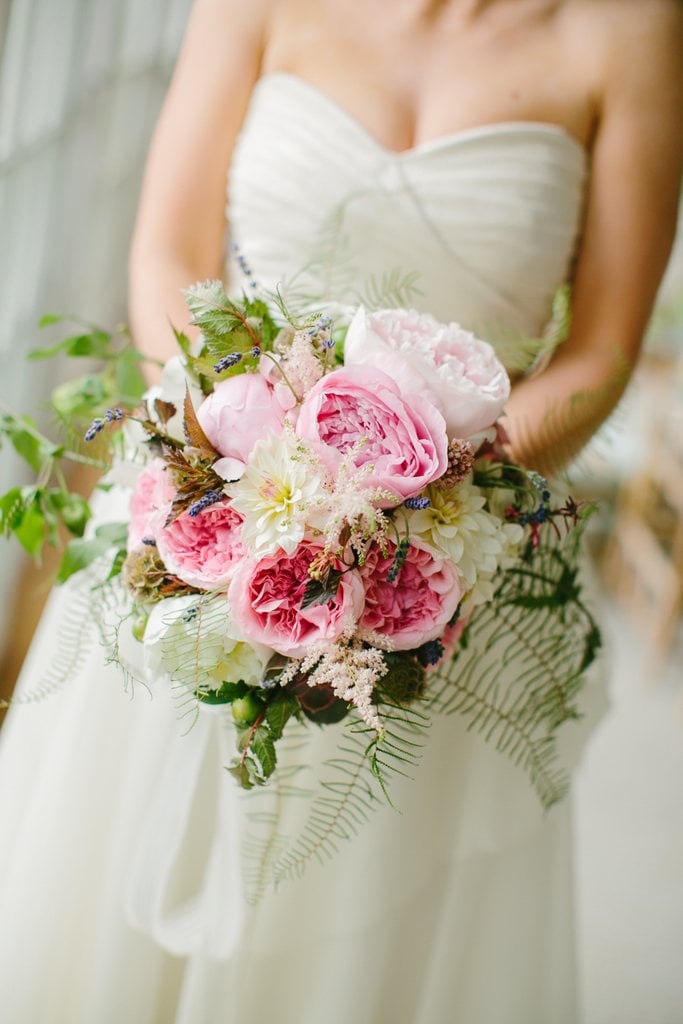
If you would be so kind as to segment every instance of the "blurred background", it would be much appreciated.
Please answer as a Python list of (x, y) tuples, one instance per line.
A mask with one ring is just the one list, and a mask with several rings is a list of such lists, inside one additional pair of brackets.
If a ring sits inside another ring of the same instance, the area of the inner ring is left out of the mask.
[[(586, 1024), (680, 1024), (683, 1020), (683, 983), (679, 963), (683, 940), (683, 549), (683, 240), (681, 232), (659, 299), (638, 372), (618, 410), (571, 471), (573, 494), (600, 500), (600, 510), (593, 522), (589, 545), (599, 576), (612, 709), (593, 735), (575, 785), (580, 926)], [(37, 319), (45, 312), (75, 312), (108, 328), (125, 320), (126, 258), (146, 149), (187, 19), (189, 0), (0, 0), (0, 399), (19, 411), (36, 410), (60, 377), (73, 375), (73, 367), (25, 361), (27, 351), (51, 341), (50, 330), (38, 330)], [(9, 697), (56, 567), (49, 557), (36, 568), (13, 542), (0, 547), (0, 697)], [(0, 452), (0, 495), (22, 476), (20, 462), (7, 447)], [(92, 483), (85, 474), (76, 483), (86, 490)]]

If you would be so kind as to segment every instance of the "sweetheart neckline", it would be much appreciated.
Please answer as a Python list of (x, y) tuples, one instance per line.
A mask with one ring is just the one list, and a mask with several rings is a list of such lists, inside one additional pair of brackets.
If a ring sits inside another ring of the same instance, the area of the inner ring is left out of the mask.
[(556, 138), (567, 143), (587, 161), (587, 148), (565, 126), (538, 120), (510, 120), (493, 122), (455, 131), (416, 144), (404, 150), (396, 150), (385, 145), (348, 110), (319, 87), (294, 73), (282, 70), (274, 70), (265, 73), (257, 80), (254, 89), (260, 89), (263, 85), (278, 79), (287, 81), (310, 95), (346, 121), (357, 133), (387, 157), (399, 161), (404, 161), (491, 135), (534, 132)]

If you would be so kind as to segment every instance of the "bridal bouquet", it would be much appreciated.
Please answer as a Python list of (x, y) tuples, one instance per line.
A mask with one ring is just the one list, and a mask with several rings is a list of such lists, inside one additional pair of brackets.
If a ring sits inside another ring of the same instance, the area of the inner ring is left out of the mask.
[[(563, 783), (550, 767), (550, 739), (561, 721), (578, 716), (574, 697), (600, 639), (582, 600), (576, 569), (577, 539), (585, 511), (570, 500), (554, 501), (545, 479), (508, 461), (500, 418), (509, 394), (508, 377), (490, 345), (460, 327), (408, 309), (357, 309), (346, 329), (321, 312), (296, 318), (280, 299), (230, 298), (218, 281), (191, 287), (185, 295), (201, 341), (195, 346), (178, 333), (181, 354), (166, 365), (160, 387), (147, 392), (136, 409), (108, 404), (89, 426), (84, 439), (96, 447), (121, 424), (118, 443), (136, 466), (128, 527), (107, 525), (67, 548), (61, 578), (105, 561), (98, 587), (124, 593), (126, 622), (140, 642), (149, 679), (166, 679), (200, 705), (229, 705), (236, 732), (235, 758), (229, 769), (244, 788), (264, 785), (276, 769), (278, 744), (291, 717), (327, 725), (345, 718), (362, 745), (362, 755), (383, 788), (391, 770), (402, 772), (415, 755), (404, 728), (418, 728), (428, 709), (458, 714), (528, 768), (545, 804), (559, 798)], [(16, 488), (13, 503), (4, 499), (4, 524), (20, 534), (28, 509), (44, 508), (46, 492), (28, 506)], [(499, 693), (498, 671), (514, 652), (523, 654), (524, 671), (516, 684)], [(487, 634), (486, 658), (471, 660), (477, 629)], [(16, 440), (18, 423), (5, 416), (5, 434)]]

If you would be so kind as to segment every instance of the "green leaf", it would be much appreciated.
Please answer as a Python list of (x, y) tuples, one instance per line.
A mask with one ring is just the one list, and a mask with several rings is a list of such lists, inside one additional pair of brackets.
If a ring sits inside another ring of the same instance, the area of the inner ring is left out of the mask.
[(119, 549), (116, 553), (110, 569), (106, 579), (109, 581), (120, 575), (127, 556), (127, 553), (125, 549)]
[(191, 351), (191, 342), (188, 336), (183, 332), (178, 330), (171, 325), (176, 341), (184, 355), (190, 355)]
[(59, 489), (53, 489), (45, 493), (45, 502), (47, 507), (54, 510), (67, 528), (74, 536), (82, 537), (86, 524), (92, 515), (89, 504), (81, 495)]
[(279, 739), (282, 735), (286, 723), (299, 706), (296, 698), (291, 694), (283, 690), (280, 690), (266, 708), (265, 719), (270, 731), (273, 740)]
[(255, 788), (252, 780), (248, 765), (245, 763), (236, 762), (230, 766), (226, 767), (226, 771), (234, 777), (242, 788), (247, 789)]
[(101, 526), (96, 530), (95, 537), (87, 540), (78, 539), (70, 542), (66, 548), (57, 575), (57, 583), (64, 583), (69, 577), (85, 568), (98, 558), (113, 548), (117, 549), (110, 572), (114, 570), (119, 558), (119, 551), (125, 547), (127, 536), (127, 525), (123, 523), (108, 523)]
[(331, 569), (324, 580), (310, 579), (306, 585), (301, 603), (301, 608), (306, 609), (315, 606), (329, 603), (335, 596), (338, 590), (342, 575), (342, 571)]
[(20, 520), (14, 527), (14, 534), (25, 549), (33, 558), (38, 558), (42, 550), (46, 534), (46, 526), (45, 517), (39, 505), (35, 502), (26, 507)]
[(77, 572), (86, 568), (99, 557), (104, 554), (111, 548), (111, 544), (104, 540), (95, 538), (87, 540), (77, 539), (68, 544), (63, 555), (56, 578), (58, 583), (63, 583)]
[(147, 388), (147, 384), (140, 368), (140, 354), (134, 348), (126, 348), (115, 357), (115, 377), (118, 396), (122, 404), (133, 406), (138, 405)]
[(261, 726), (254, 731), (249, 750), (249, 755), (255, 759), (260, 770), (260, 774), (264, 780), (270, 777), (275, 769), (276, 765), (276, 754), (275, 747), (271, 731), (266, 727)]
[(65, 382), (53, 390), (51, 397), (51, 403), (58, 414), (66, 419), (91, 419), (113, 403), (115, 398), (115, 390), (110, 373), (84, 375)]
[(41, 317), (38, 322), (38, 326), (42, 328), (70, 319), (66, 314), (47, 313), (42, 316)]
[(8, 413), (0, 418), (0, 432), (5, 434), (19, 456), (24, 459), (35, 472), (39, 473), (46, 461), (59, 455), (62, 449), (54, 444), (40, 433), (33, 422), (29, 417), (17, 417)]
[(224, 682), (216, 689), (202, 689), (197, 691), (196, 696), (199, 701), (211, 705), (216, 705), (230, 703), (235, 699), (244, 695), (249, 689), (247, 685), (243, 682)]
[(127, 545), (128, 527), (125, 522), (113, 522), (101, 525), (96, 529), (95, 534), (97, 539), (107, 543), (110, 546), (115, 546), (119, 547)]
[(0, 497), (0, 530), (6, 535), (13, 531), (21, 520), (26, 504), (25, 498), (21, 489), (15, 486)]
[(48, 359), (62, 353), (71, 357), (107, 358), (111, 356), (111, 336), (106, 332), (96, 329), (89, 333), (70, 337), (48, 347), (36, 349), (29, 352), (27, 359), (34, 361)]

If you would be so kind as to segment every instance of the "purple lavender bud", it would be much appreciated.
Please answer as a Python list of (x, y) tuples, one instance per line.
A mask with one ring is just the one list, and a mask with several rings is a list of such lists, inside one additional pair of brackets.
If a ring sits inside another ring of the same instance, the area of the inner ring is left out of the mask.
[(232, 352), (223, 357), (215, 364), (213, 368), (216, 373), (219, 373), (238, 364), (243, 358), (242, 353), (236, 352)]
[(154, 537), (150, 536), (144, 536), (141, 540), (142, 545), (151, 547), (154, 546), (156, 547), (156, 541)]
[(99, 432), (101, 432), (105, 425), (105, 420), (101, 418), (97, 417), (92, 422), (84, 436), (84, 441), (89, 442), (91, 441), (96, 437)]
[(261, 348), (258, 346), (254, 346), (252, 349), (250, 354), (252, 358), (256, 359), (260, 358), (261, 354)]
[(188, 510), (188, 516), (195, 517), (207, 508), (216, 503), (222, 500), (224, 496), (222, 491), (210, 490), (190, 506)]
[(431, 505), (431, 501), (428, 497), (422, 496), (410, 497), (404, 501), (404, 506), (411, 510), (423, 510), (427, 508)]

